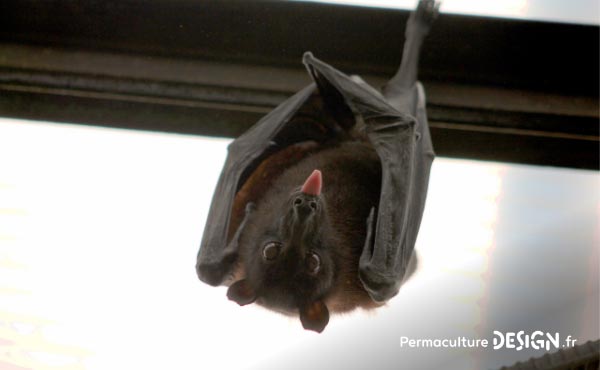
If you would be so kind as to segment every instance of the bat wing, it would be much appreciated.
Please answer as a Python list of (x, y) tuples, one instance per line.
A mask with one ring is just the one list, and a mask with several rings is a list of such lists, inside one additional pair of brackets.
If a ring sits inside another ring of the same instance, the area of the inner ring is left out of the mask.
[[(351, 78), (306, 53), (303, 61), (315, 82), (284, 102), (230, 145), (228, 155), (214, 194), (197, 259), (196, 269), (200, 280), (212, 285), (220, 285), (232, 271), (238, 256), (238, 238), (248, 218), (252, 216), (252, 204), (247, 205), (245, 215), (232, 237), (229, 229), (236, 193), (261, 162), (274, 153), (296, 143), (309, 140), (323, 142), (343, 135), (356, 125), (364, 129), (380, 158), (382, 170), (382, 185), (378, 210), (373, 208), (367, 222), (367, 235), (359, 263), (359, 276), (365, 288), (374, 301), (384, 301), (397, 294), (412, 254), (424, 207), (430, 167), (434, 156), (425, 111), (425, 100), (422, 87), (416, 80), (417, 59), (421, 41), (427, 32), (428, 22), (419, 22), (438, 10), (433, 0), (423, 0), (409, 22), (402, 65), (398, 73), (384, 89), (385, 96), (363, 82)], [(316, 119), (303, 120), (302, 116), (311, 115)]]
[[(372, 209), (367, 221), (367, 235), (359, 263), (359, 276), (364, 287), (374, 301), (383, 302), (396, 295), (405, 276), (412, 256), (425, 204), (430, 170), (434, 155), (425, 108), (425, 95), (422, 86), (417, 80), (418, 63), (421, 46), (438, 13), (439, 3), (433, 0), (421, 0), (408, 20), (401, 66), (396, 74), (383, 89), (384, 96), (362, 83), (358, 83), (329, 66), (315, 59), (309, 54), (305, 56), (305, 62), (323, 95), (341, 95), (344, 102), (354, 114), (357, 122), (365, 127), (369, 139), (380, 157), (382, 169), (382, 183), (378, 210)], [(337, 93), (323, 93), (324, 90), (337, 90)]]
[(303, 59), (324, 97), (338, 94), (343, 97), (343, 101), (354, 114), (357, 124), (364, 125), (368, 137), (380, 157), (382, 169), (382, 184), (378, 210), (373, 208), (367, 222), (367, 235), (359, 263), (359, 276), (365, 288), (373, 300), (379, 302), (386, 301), (397, 293), (406, 272), (413, 251), (425, 204), (430, 169), (434, 156), (425, 109), (425, 98), (422, 86), (417, 81), (409, 88), (395, 91), (390, 101), (370, 87), (343, 74), (307, 53)]
[[(314, 85), (309, 86), (286, 101), (266, 116), (248, 131), (229, 145), (227, 158), (214, 194), (197, 259), (196, 267), (199, 278), (210, 285), (221, 285), (231, 272), (238, 257), (237, 239), (252, 211), (251, 203), (246, 208), (245, 219), (240, 223), (235, 234), (227, 240), (232, 209), (236, 193), (250, 174), (267, 156), (297, 142), (311, 140), (322, 142), (341, 134), (357, 122), (364, 127), (381, 160), (382, 170), (382, 184), (380, 201), (376, 216), (373, 209), (367, 222), (368, 234), (359, 264), (359, 273), (364, 286), (374, 300), (383, 301), (392, 297), (398, 290), (413, 250), (424, 206), (427, 188), (429, 169), (434, 156), (427, 124), (424, 95), (421, 87), (418, 83), (410, 93), (416, 95), (415, 111), (408, 113), (399, 111), (374, 89), (345, 75), (307, 53), (304, 57), (304, 62), (317, 85), (322, 104), (310, 105), (316, 90)], [(337, 122), (338, 127), (325, 120), (313, 124), (296, 120), (304, 112), (322, 109)]]
[[(238, 252), (237, 238), (244, 224), (243, 220), (232, 240), (228, 240), (228, 234), (235, 195), (250, 171), (257, 166), (265, 155), (273, 150), (277, 145), (276, 138), (293, 116), (307, 100), (313, 91), (314, 87), (308, 87), (298, 93), (271, 112), (249, 130), (228, 146), (228, 154), (214, 193), (206, 224), (197, 258), (196, 270), (200, 279), (211, 285), (220, 285), (231, 271), (236, 260)], [(251, 205), (246, 208), (246, 218), (250, 216), (252, 209)]]

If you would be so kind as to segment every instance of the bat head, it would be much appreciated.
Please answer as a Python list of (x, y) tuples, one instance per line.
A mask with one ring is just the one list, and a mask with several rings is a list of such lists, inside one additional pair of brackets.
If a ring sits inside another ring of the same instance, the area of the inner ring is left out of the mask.
[(246, 277), (230, 286), (227, 296), (241, 305), (249, 304), (255, 301), (269, 308), (285, 312), (299, 312), (301, 321), (305, 329), (321, 332), (329, 321), (329, 312), (323, 300), (333, 285), (336, 268), (330, 228), (325, 205), (325, 199), (321, 193), (322, 179), (320, 171), (316, 170), (304, 181), (302, 186), (286, 193), (274, 190), (272, 194), (265, 194), (271, 199), (267, 203), (258, 205), (254, 219), (248, 225), (243, 237), (243, 260)]

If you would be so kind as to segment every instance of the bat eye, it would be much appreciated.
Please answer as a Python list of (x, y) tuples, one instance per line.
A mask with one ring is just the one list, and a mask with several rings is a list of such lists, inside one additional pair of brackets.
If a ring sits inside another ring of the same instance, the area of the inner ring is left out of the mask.
[(308, 272), (312, 274), (316, 274), (320, 269), (320, 263), (321, 265), (320, 257), (315, 253), (310, 252), (307, 256), (306, 261), (306, 266), (308, 270)]
[(266, 261), (273, 261), (279, 254), (281, 245), (278, 243), (272, 242), (268, 242), (264, 247), (262, 253), (263, 259)]

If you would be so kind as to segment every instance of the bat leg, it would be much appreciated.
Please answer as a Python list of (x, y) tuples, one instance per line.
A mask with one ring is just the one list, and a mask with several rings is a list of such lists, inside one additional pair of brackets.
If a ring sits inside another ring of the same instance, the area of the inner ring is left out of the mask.
[(418, 4), (417, 9), (410, 14), (405, 33), (405, 41), (402, 56), (402, 61), (399, 69), (396, 74), (382, 89), (384, 96), (396, 106), (396, 101), (400, 101), (401, 111), (412, 111), (413, 105), (406, 107), (406, 100), (411, 100), (402, 97), (408, 94), (409, 97), (413, 97), (412, 90), (417, 80), (417, 75), (420, 51), (424, 40), (437, 16), (440, 3), (433, 0), (421, 0)]

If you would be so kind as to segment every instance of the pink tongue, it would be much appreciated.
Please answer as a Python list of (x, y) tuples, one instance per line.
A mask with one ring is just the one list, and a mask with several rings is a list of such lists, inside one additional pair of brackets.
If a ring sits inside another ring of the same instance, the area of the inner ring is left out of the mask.
[(306, 180), (301, 190), (305, 194), (317, 196), (320, 195), (322, 186), (322, 176), (320, 170), (314, 170), (310, 176)]

